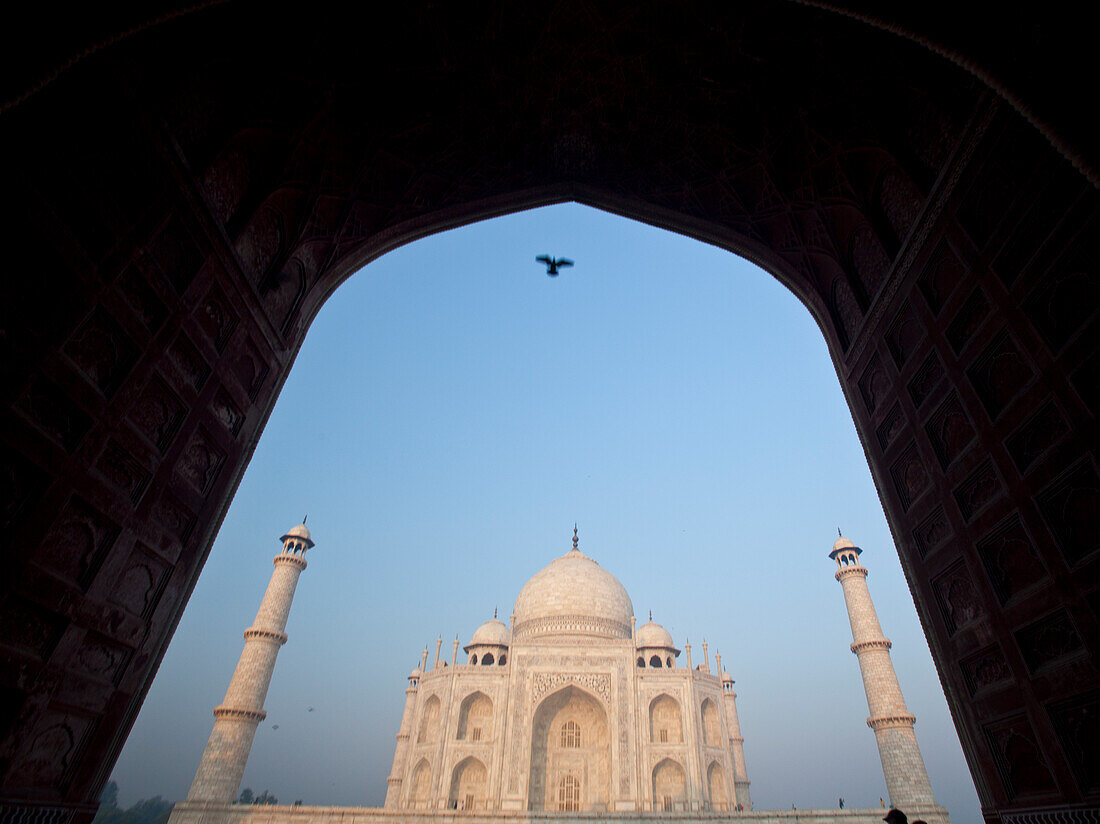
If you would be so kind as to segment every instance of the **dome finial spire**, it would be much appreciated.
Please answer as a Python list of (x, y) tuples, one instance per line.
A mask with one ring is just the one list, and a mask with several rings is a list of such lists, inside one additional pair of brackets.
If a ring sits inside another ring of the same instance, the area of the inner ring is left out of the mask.
[(578, 536), (577, 524), (575, 522), (574, 529), (574, 533), (572, 541), (573, 543), (573, 548), (575, 551), (579, 551), (578, 548), (579, 539)]
[(497, 619), (498, 609), (497, 607), (494, 607), (494, 619)]
[(649, 621), (652, 622), (652, 611), (651, 609), (647, 612), (649, 612)]
[(843, 537), (842, 534), (841, 529), (838, 525), (838, 537)]

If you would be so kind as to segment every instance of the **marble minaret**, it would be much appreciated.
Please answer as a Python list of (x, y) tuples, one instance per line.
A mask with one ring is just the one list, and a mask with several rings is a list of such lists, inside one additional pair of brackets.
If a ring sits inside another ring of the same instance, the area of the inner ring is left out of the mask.
[(837, 562), (836, 579), (842, 586), (853, 635), (852, 652), (857, 656), (863, 680), (870, 714), (866, 723), (875, 733), (888, 793), (892, 804), (904, 808), (935, 803), (930, 783), (913, 728), (916, 720), (907, 708), (890, 657), (891, 642), (883, 635), (866, 581), (868, 571), (858, 559), (863, 551), (842, 535), (835, 543), (829, 557)]
[(745, 810), (751, 810), (750, 782), (747, 775), (747, 769), (744, 751), (744, 739), (741, 732), (736, 706), (736, 694), (733, 689), (734, 681), (729, 673), (722, 670), (719, 658), (717, 665), (722, 682), (723, 706), (726, 718), (730, 749), (733, 756), (733, 767), (735, 792), (735, 803), (742, 805)]
[(258, 724), (267, 716), (263, 707), (279, 650), (287, 640), (285, 627), (299, 576), (306, 567), (305, 552), (314, 546), (304, 522), (281, 537), (282, 551), (274, 559), (274, 571), (252, 626), (244, 632), (245, 644), (223, 702), (214, 711), (215, 723), (187, 797), (189, 801), (234, 802), (236, 798)]

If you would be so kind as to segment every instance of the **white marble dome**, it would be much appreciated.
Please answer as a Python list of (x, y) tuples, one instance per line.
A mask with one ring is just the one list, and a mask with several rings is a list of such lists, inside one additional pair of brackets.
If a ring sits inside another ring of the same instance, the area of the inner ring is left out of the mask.
[(514, 606), (513, 635), (518, 639), (572, 635), (617, 639), (630, 639), (633, 608), (629, 595), (619, 580), (574, 546), (566, 555), (556, 559), (530, 579), (520, 591)]
[(304, 523), (295, 526), (279, 539), (284, 542), (287, 538), (297, 538), (305, 542), (311, 547), (313, 546), (310, 532)]
[(509, 632), (507, 626), (498, 619), (494, 618), (481, 625), (473, 634), (469, 646), (481, 645), (502, 646), (509, 646)]
[(841, 536), (833, 543), (833, 553), (843, 549), (856, 548), (854, 543), (845, 537)]
[(664, 627), (651, 620), (639, 627), (635, 635), (635, 640), (637, 648), (649, 647), (673, 649), (674, 645), (671, 635)]

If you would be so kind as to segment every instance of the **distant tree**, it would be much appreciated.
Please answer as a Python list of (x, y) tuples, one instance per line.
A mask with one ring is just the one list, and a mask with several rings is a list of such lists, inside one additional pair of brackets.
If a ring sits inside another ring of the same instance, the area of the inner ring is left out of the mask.
[(303, 800), (301, 799), (297, 799), (293, 802), (293, 806), (298, 807), (302, 806), (303, 802)]
[(112, 780), (107, 782), (100, 797), (100, 801), (101, 805), (109, 807), (116, 808), (118, 799), (118, 784)]
[(278, 799), (266, 789), (260, 795), (256, 797), (252, 803), (262, 805), (274, 805), (278, 803)]
[(250, 788), (246, 787), (241, 792), (237, 803), (242, 804), (251, 804), (255, 803), (253, 792)]
[(158, 796), (140, 800), (128, 809), (122, 810), (117, 806), (118, 790), (117, 784), (113, 781), (108, 783), (101, 795), (101, 805), (92, 824), (166, 824), (174, 804)]

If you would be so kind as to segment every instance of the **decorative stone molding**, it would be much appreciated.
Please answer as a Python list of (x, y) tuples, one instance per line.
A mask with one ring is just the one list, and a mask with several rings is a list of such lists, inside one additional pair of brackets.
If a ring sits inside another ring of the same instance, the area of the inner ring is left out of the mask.
[(874, 639), (858, 643), (852, 643), (850, 646), (851, 651), (856, 654), (867, 649), (876, 648), (889, 650), (892, 646), (892, 642), (888, 639)]
[(611, 682), (610, 675), (606, 673), (535, 673), (533, 679), (530, 703), (536, 706), (545, 695), (565, 686), (574, 685), (597, 695), (607, 704), (611, 704)]
[(245, 720), (251, 720), (258, 723), (264, 720), (267, 715), (265, 710), (252, 710), (238, 709), (221, 706), (214, 709), (214, 714), (216, 718), (227, 718)]
[(289, 636), (284, 632), (278, 632), (264, 629), (250, 628), (243, 633), (243, 636), (246, 640), (255, 639), (274, 640), (283, 646), (287, 641)]
[(519, 639), (550, 634), (577, 634), (626, 639), (630, 638), (631, 632), (629, 625), (620, 622), (594, 616), (578, 615), (557, 615), (519, 622), (514, 629), (514, 638)]
[(307, 562), (303, 557), (286, 554), (280, 554), (273, 559), (273, 564), (278, 564), (282, 563), (297, 567), (301, 570), (305, 570), (307, 566)]
[(841, 581), (846, 577), (853, 575), (861, 575), (865, 578), (868, 574), (868, 571), (866, 567), (860, 566), (848, 566), (837, 571), (834, 576), (837, 581)]
[(877, 730), (892, 727), (912, 727), (916, 721), (915, 715), (907, 714), (892, 716), (885, 716), (867, 719), (867, 726), (873, 730)]

